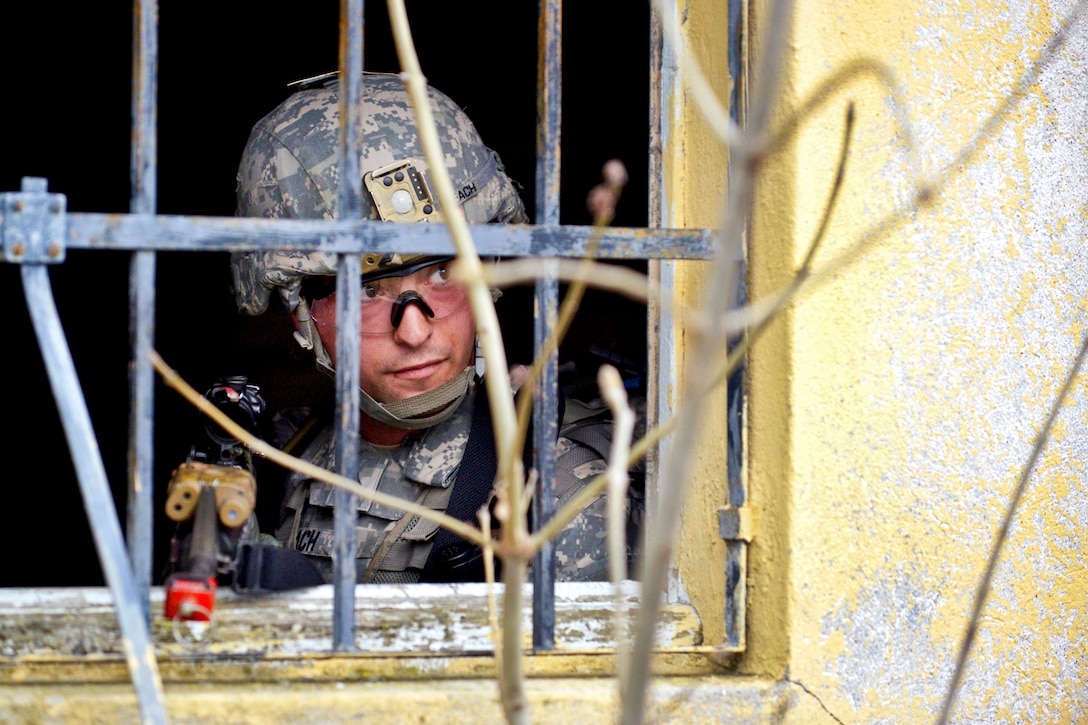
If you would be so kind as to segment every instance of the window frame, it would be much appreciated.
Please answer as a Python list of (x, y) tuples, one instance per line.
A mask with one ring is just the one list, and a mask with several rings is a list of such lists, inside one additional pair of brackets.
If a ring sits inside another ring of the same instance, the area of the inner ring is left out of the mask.
[[(346, 271), (357, 265), (360, 251), (447, 251), (451, 246), (442, 225), (419, 225), (390, 242), (378, 237), (349, 201), (359, 193), (358, 184), (343, 184), (340, 219), (328, 222), (162, 216), (155, 213), (158, 21), (155, 3), (140, 0), (134, 33), (132, 195), (129, 215), (65, 213), (63, 195), (48, 193), (44, 180), (29, 179), (22, 191), (5, 195), (4, 245), (6, 261), (23, 264), (29, 306), (49, 306), (47, 265), (63, 262), (65, 249), (111, 249), (131, 252), (130, 287), (132, 346), (130, 462), (126, 532), (127, 557), (120, 552), (121, 533), (100, 522), (117, 519), (100, 464), (93, 461), (94, 435), (82, 421), (86, 409), (73, 370), (61, 370), (53, 388), (64, 418), (72, 419), (79, 432), (68, 437), (99, 553), (107, 552), (104, 567), (120, 638), (103, 641), (102, 652), (151, 646), (169, 656), (160, 622), (147, 631), (146, 621), (161, 609), (161, 592), (151, 586), (152, 488), (139, 483), (151, 480), (155, 374), (148, 357), (154, 337), (156, 252), (165, 251), (241, 251), (273, 238), (297, 248), (341, 253)], [(538, 149), (536, 217), (541, 223), (520, 228), (494, 226), (472, 228), (480, 254), (579, 257), (594, 230), (558, 224), (558, 151), (560, 2), (541, 0), (541, 53)], [(651, 284), (673, 291), (679, 261), (705, 259), (712, 243), (708, 230), (661, 229), (665, 209), (660, 139), (668, 136), (670, 121), (662, 111), (669, 95), (678, 93), (675, 74), (663, 73), (664, 56), (655, 18), (651, 35), (651, 138), (650, 230), (610, 229), (597, 257), (650, 260)], [(362, 614), (384, 601), (405, 599), (403, 588), (390, 585), (334, 585), (300, 593), (279, 594), (259, 603), (221, 591), (220, 612), (241, 618), (257, 616), (263, 605), (297, 607), (329, 622), (333, 651), (366, 651), (360, 640)], [(532, 585), (533, 651), (540, 653), (557, 648), (609, 650), (609, 637), (555, 638), (557, 622), (562, 632), (610, 621), (594, 608), (612, 589), (558, 583), (539, 573)], [(651, 422), (670, 413), (667, 390), (675, 387), (676, 323), (668, 307), (652, 307), (647, 321), (650, 332)], [(682, 583), (673, 579), (660, 636), (663, 648), (686, 652), (701, 663), (705, 653), (695, 608), (684, 600)], [(351, 442), (358, 434), (358, 408), (349, 391), (357, 390), (358, 346), (346, 348), (337, 378), (344, 463), (338, 472), (351, 477)], [(357, 95), (362, 64), (362, 1), (344, 0), (340, 58), (346, 99)], [(557, 378), (554, 356), (542, 380), (535, 430), (537, 450), (546, 452), (538, 464), (547, 476), (555, 434), (554, 395)], [(74, 607), (89, 617), (101, 607), (100, 592), (74, 590), (55, 594), (43, 589), (27, 614)], [(459, 601), (466, 611), (479, 612), (482, 593), (473, 589), (431, 591), (413, 584), (412, 594), (434, 595), (436, 602)], [(559, 292), (554, 278), (537, 283), (538, 322), (553, 319)], [(154, 698), (154, 669), (137, 663), (130, 672), (143, 704)], [(358, 275), (341, 274), (349, 283), (348, 294), (340, 295), (341, 315), (357, 314)], [(66, 354), (63, 331), (42, 344), (43, 357)], [(439, 649), (442, 654), (475, 654), (479, 647), (470, 640)], [(406, 632), (402, 641), (417, 642), (419, 656), (434, 654), (433, 646)], [(14, 238), (33, 239), (36, 228), (46, 230), (19, 254), (14, 254)], [(359, 139), (347, 138), (343, 160), (351, 159)], [(637, 583), (627, 582), (632, 605), (638, 605)], [(649, 490), (662, 459), (651, 458)], [(547, 326), (537, 326), (537, 342), (547, 337)], [(534, 570), (551, 571), (544, 558)], [(323, 647), (301, 648), (314, 655)], [(744, 645), (728, 641), (736, 652)], [(0, 597), (0, 612), (8, 600)]]

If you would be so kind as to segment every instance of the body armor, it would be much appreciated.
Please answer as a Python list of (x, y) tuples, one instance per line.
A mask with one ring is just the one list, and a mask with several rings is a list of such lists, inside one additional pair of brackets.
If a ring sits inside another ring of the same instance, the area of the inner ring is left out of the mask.
[[(469, 437), (474, 394), (469, 394), (449, 419), (394, 447), (379, 447), (360, 440), (360, 482), (364, 488), (392, 495), (440, 511), (446, 510)], [(357, 579), (361, 582), (415, 582), (426, 563), (437, 528), (436, 524), (360, 499), (358, 503), (357, 546)], [(288, 479), (282, 522), (275, 536), (281, 544), (310, 556), (326, 578), (331, 580), (333, 543), (333, 504), (336, 488), (330, 485), (302, 478), (296, 474)], [(304, 459), (330, 470), (336, 468), (333, 426), (327, 426), (303, 454)]]
[[(379, 447), (360, 441), (360, 483), (370, 490), (378, 490), (444, 512), (452, 496), (466, 494), (456, 490), (458, 474), (470, 470), (461, 466), (471, 435), (494, 436), (490, 428), (471, 429), (475, 393), (469, 395), (450, 419), (395, 447)], [(359, 501), (357, 531), (357, 582), (408, 583), (418, 582), (425, 567), (441, 581), (459, 581), (463, 578), (427, 567), (438, 530), (437, 525), (367, 501)], [(294, 474), (288, 479), (285, 503), (276, 537), (281, 545), (307, 554), (327, 581), (331, 581), (334, 534), (333, 504), (335, 488)], [(608, 581), (606, 498), (602, 495), (584, 510), (554, 539), (557, 581)], [(555, 494), (558, 507), (579, 492), (585, 484), (607, 469), (606, 453), (610, 446), (611, 424), (604, 416), (564, 425), (558, 437)], [(641, 471), (635, 470), (627, 498), (627, 556), (629, 564), (635, 560), (637, 540), (644, 512)], [(319, 434), (301, 457), (331, 470), (336, 466), (332, 425)], [(490, 481), (473, 483), (490, 486)]]

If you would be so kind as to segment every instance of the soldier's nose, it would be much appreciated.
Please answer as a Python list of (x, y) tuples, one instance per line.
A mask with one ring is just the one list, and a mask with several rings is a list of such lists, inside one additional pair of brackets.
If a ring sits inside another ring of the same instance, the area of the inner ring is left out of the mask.
[(408, 304), (403, 307), (399, 317), (399, 321), (393, 332), (394, 338), (403, 344), (415, 346), (420, 344), (430, 337), (432, 330), (431, 319), (434, 313), (428, 314), (431, 310), (424, 303), (423, 305), (413, 304)]

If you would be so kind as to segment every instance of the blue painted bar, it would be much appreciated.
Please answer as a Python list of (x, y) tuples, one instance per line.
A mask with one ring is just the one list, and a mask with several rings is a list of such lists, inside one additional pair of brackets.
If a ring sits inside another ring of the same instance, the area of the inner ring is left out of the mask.
[(143, 605), (140, 599), (123, 539), (122, 532), (90, 417), (50, 287), (47, 267), (39, 264), (23, 264), (20, 269), (28, 308), (70, 451), (99, 560), (116, 608), (126, 658), (143, 719), (147, 723), (167, 723), (163, 689)]
[[(394, 225), (379, 221), (315, 220), (193, 216), (72, 213), (66, 215), (66, 246), (70, 249), (97, 249), (167, 251), (241, 251), (267, 247), (278, 242), (283, 248), (340, 253), (361, 253), (365, 251), (440, 254), (454, 253), (455, 249), (445, 223)], [(548, 224), (540, 225), (483, 225), (469, 225), (471, 234), (481, 256), (580, 258), (586, 254), (590, 240), (599, 235), (601, 242), (594, 258), (622, 260), (673, 259), (703, 260), (712, 258), (712, 231), (704, 229), (656, 229), (609, 227), (601, 231), (588, 226)]]
[[(562, 0), (541, 0), (538, 44), (544, 51), (538, 54), (541, 65), (538, 69), (538, 91), (536, 196), (535, 221), (554, 225), (559, 223), (561, 135), (561, 50)], [(551, 265), (545, 265), (545, 274), (535, 283), (536, 311), (534, 322), (534, 340), (535, 358), (545, 357), (536, 386), (533, 410), (533, 434), (534, 464), (539, 474), (533, 512), (538, 527), (554, 515), (555, 442), (558, 431), (558, 373), (557, 350), (543, 351), (545, 341), (549, 339), (558, 317), (558, 281)], [(552, 650), (555, 646), (555, 614), (554, 597), (555, 569), (554, 546), (550, 541), (538, 553), (533, 564), (533, 648), (539, 650)]]
[[(337, 421), (336, 436), (336, 467), (339, 474), (353, 481), (359, 479), (360, 377), (360, 346), (361, 258), (358, 251), (341, 255), (338, 264), (337, 287), (337, 318), (338, 324), (336, 386)], [(338, 189), (338, 216), (340, 220), (353, 222), (361, 219), (360, 128), (360, 101), (362, 83), (363, 35), (363, 0), (343, 0), (341, 4), (339, 89), (341, 122), (340, 127), (340, 181)], [(337, 488), (334, 500), (334, 543), (333, 576), (334, 582), (333, 651), (350, 651), (354, 649), (357, 521), (358, 498), (350, 492)]]
[[(129, 366), (130, 385), (127, 520), (127, 541), (139, 600), (143, 607), (146, 621), (151, 622), (150, 588), (153, 575), (154, 499), (153, 471), (154, 461), (154, 373), (148, 354), (154, 347), (155, 317), (156, 253), (142, 250), (134, 253), (130, 263), (129, 286), (129, 330), (131, 350)], [(132, 112), (133, 136), (130, 165), (131, 190), (130, 211), (135, 214), (154, 214), (157, 207), (157, 111), (158, 9), (156, 0), (141, 0), (135, 6), (133, 36)]]

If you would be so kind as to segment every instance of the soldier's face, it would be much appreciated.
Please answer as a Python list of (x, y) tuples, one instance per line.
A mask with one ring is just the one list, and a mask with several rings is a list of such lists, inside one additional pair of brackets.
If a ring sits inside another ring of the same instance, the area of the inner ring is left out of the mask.
[[(435, 318), (430, 317), (419, 303), (413, 302), (403, 306), (403, 313), (396, 328), (389, 332), (364, 334), (360, 336), (360, 383), (363, 390), (377, 401), (386, 403), (407, 398), (433, 389), (450, 381), (474, 362), (475, 325), (470, 306), (466, 303), (443, 316), (441, 310)], [(336, 294), (314, 301), (311, 312), (323, 344), (335, 364), (336, 358)], [(422, 269), (411, 275), (398, 279), (400, 290), (419, 290), (425, 303), (428, 280), (434, 279), (438, 265)], [(363, 289), (363, 306), (367, 305), (367, 290)]]

